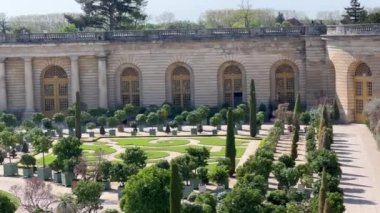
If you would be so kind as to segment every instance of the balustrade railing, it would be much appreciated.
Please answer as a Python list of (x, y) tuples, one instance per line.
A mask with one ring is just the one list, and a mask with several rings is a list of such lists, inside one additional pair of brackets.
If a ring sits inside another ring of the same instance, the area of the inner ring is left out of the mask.
[(353, 25), (344, 25), (328, 26), (327, 29), (327, 35), (333, 35), (331, 36), (338, 35), (380, 35), (380, 24), (357, 24)]
[(140, 31), (125, 31), (103, 32), (89, 32), (67, 33), (43, 33), (21, 34), (14, 34), (0, 35), (0, 43), (57, 43), (72, 42), (121, 41), (140, 41), (163, 40), (190, 40), (234, 38), (252, 38), (260, 36), (294, 36), (321, 35), (326, 33), (326, 26), (309, 26), (307, 27), (268, 27), (245, 29), (246, 28), (236, 29), (232, 28), (218, 29), (184, 30), (162, 30)]

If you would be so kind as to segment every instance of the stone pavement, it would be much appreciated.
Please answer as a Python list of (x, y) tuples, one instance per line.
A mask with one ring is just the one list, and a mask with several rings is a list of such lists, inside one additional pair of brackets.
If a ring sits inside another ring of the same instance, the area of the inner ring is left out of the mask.
[(355, 124), (351, 124), (349, 125), (338, 125), (334, 126), (334, 143), (331, 149), (336, 150), (343, 173), (342, 180), (340, 186), (344, 191), (344, 200), (346, 208), (346, 212), (351, 213), (362, 212), (375, 213), (380, 212), (380, 168), (378, 165), (380, 162), (380, 143), (375, 141), (371, 133), (365, 125)]

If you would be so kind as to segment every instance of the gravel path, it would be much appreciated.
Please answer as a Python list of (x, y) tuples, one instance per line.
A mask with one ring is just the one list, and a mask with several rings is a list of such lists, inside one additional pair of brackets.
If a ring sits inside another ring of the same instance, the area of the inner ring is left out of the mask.
[(375, 141), (371, 133), (365, 125), (352, 124), (350, 125), (340, 125), (334, 126), (334, 143), (331, 147), (336, 151), (343, 172), (342, 179), (340, 186), (344, 191), (344, 199), (346, 208), (346, 212), (352, 213), (361, 212), (369, 212), (373, 213), (380, 212), (380, 168), (378, 164), (380, 161), (380, 143)]

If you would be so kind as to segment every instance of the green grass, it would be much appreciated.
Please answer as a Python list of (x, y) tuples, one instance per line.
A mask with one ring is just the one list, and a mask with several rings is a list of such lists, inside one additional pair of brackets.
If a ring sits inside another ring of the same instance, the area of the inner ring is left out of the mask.
[(130, 139), (114, 139), (114, 141), (118, 143), (121, 146), (127, 146), (132, 145), (144, 147), (144, 146), (155, 147), (159, 147), (178, 146), (185, 145), (189, 143), (189, 140), (183, 139), (167, 139), (160, 141), (159, 141), (156, 143), (150, 143), (150, 141), (153, 141), (159, 139), (157, 138), (132, 138)]
[(8, 192), (0, 190), (0, 194), (5, 196), (9, 198), (12, 203), (17, 207), (15, 208), (18, 208), (20, 204), (20, 199), (12, 194)]
[(81, 147), (84, 151), (88, 150), (95, 151), (100, 149), (104, 151), (106, 155), (107, 154), (111, 154), (116, 152), (116, 150), (111, 147), (110, 146), (105, 144), (101, 142), (95, 142), (97, 143), (90, 144), (86, 144), (86, 143), (81, 146)]
[[(51, 153), (49, 154), (45, 154), (45, 165), (48, 165), (54, 161), (56, 157)], [(37, 165), (41, 165), (43, 164), (43, 160), (42, 155), (41, 157), (37, 159), (36, 164)]]
[[(167, 152), (151, 150), (144, 150), (144, 151), (146, 154), (148, 158), (148, 162), (150, 160), (153, 160), (167, 157), (170, 155)], [(121, 154), (119, 154), (115, 156), (116, 157), (114, 158), (121, 159)]]
[[(200, 142), (201, 145), (214, 146), (225, 146), (226, 142), (225, 138), (219, 137), (201, 137), (197, 138), (192, 138), (195, 140), (201, 141)], [(245, 140), (237, 139), (235, 141), (236, 146), (243, 146), (248, 144), (249, 142)]]
[[(223, 147), (220, 151), (216, 152), (210, 152), (210, 156), (211, 158), (215, 158), (224, 157), (225, 155), (225, 147)], [(244, 153), (246, 149), (245, 147), (236, 147), (236, 158), (240, 158)]]

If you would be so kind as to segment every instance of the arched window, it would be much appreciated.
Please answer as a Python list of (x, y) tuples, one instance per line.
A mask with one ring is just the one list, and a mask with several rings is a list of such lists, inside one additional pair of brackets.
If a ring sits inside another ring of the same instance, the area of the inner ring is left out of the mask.
[(46, 70), (43, 76), (43, 86), (42, 90), (43, 104), (43, 111), (46, 116), (51, 116), (58, 112), (62, 112), (67, 110), (68, 106), (68, 78), (66, 73), (62, 67), (56, 66), (52, 66)]
[(121, 77), (121, 97), (122, 103), (123, 105), (130, 104), (134, 105), (135, 106), (139, 106), (140, 104), (140, 96), (139, 79), (139, 75), (137, 71), (133, 68), (127, 68), (122, 72)]
[(357, 67), (355, 71), (354, 81), (355, 85), (355, 121), (359, 123), (364, 123), (366, 119), (363, 113), (364, 106), (370, 101), (371, 101), (373, 93), (373, 85), (371, 77), (372, 75), (370, 68), (364, 63), (360, 63)]
[(191, 106), (191, 79), (189, 70), (182, 66), (177, 66), (174, 70), (172, 74), (172, 99), (173, 105), (182, 107), (183, 108), (187, 108)]
[(240, 69), (240, 68), (235, 65), (230, 65), (224, 70), (223, 75), (223, 85), (224, 103), (226, 103), (230, 106), (236, 106), (242, 103), (243, 98), (242, 81), (242, 73)]
[(276, 78), (275, 76), (276, 82), (276, 91), (276, 99), (278, 103), (289, 103), (290, 105), (294, 104), (295, 96), (295, 76), (293, 68), (289, 65), (287, 64), (283, 64), (278, 67), (276, 71)]

